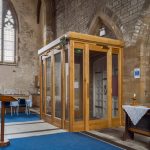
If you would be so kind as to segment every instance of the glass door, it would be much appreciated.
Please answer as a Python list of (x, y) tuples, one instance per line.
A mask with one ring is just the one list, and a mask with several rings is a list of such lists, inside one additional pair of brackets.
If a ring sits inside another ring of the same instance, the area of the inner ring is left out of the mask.
[(55, 117), (61, 119), (62, 112), (61, 97), (61, 54), (60, 52), (54, 55), (54, 77), (55, 89), (54, 95), (55, 99), (54, 97), (55, 103)]
[(122, 90), (121, 83), (121, 79), (122, 81), (121, 76), (121, 59), (119, 59), (121, 55), (119, 51), (119, 49), (117, 52), (113, 52), (112, 55), (112, 126), (116, 127), (120, 125), (121, 125), (121, 88)]
[(107, 66), (107, 61), (108, 57), (107, 54), (107, 50), (102, 50), (101, 52), (101, 47), (97, 46), (95, 50), (91, 50), (89, 45), (77, 44), (79, 45), (74, 45), (79, 47), (74, 49), (73, 57), (74, 63), (73, 62), (74, 68), (73, 77), (74, 84), (73, 89), (74, 87), (73, 98), (74, 96), (73, 103), (74, 101), (73, 113), (74, 117), (73, 122), (73, 130), (76, 131), (80, 130), (78, 131), (100, 128), (100, 126), (104, 127), (108, 127), (108, 96), (107, 94), (108, 88), (107, 84), (108, 84), (107, 76), (108, 78), (107, 71), (108, 71)]
[(74, 119), (76, 121), (83, 121), (83, 50), (81, 49), (75, 49), (74, 52), (74, 116), (75, 114)]
[(52, 116), (53, 122), (54, 124), (59, 127), (62, 127), (63, 124), (62, 119), (63, 115), (63, 111), (62, 107), (63, 101), (62, 90), (63, 92), (62, 85), (62, 66), (61, 68), (62, 64), (61, 55), (62, 54), (61, 50), (54, 49), (53, 62), (53, 118)]
[(43, 62), (42, 65), (42, 112), (45, 118), (46, 117), (47, 119), (51, 119), (52, 113), (52, 90), (53, 92), (52, 85), (52, 74), (53, 72), (52, 69), (53, 71), (52, 67), (53, 69), (52, 64), (52, 52), (47, 53), (49, 54), (43, 56), (42, 61)]
[(89, 85), (90, 90), (89, 93), (90, 96), (89, 101), (89, 119), (92, 120), (103, 119), (107, 119), (107, 103), (108, 105), (107, 96), (107, 55), (105, 52), (91, 51), (90, 50), (89, 57), (89, 74), (90, 72), (89, 79), (90, 80)]
[(69, 77), (70, 83), (69, 87), (70, 107), (70, 113), (69, 117), (70, 125), (70, 131), (83, 131), (85, 128), (84, 118), (85, 114), (84, 115), (85, 104), (84, 102), (86, 98), (84, 95), (84, 87), (85, 89), (84, 80), (85, 75), (84, 72), (84, 59), (85, 61), (84, 55), (85, 53), (84, 44), (79, 44), (75, 43), (73, 48), (71, 50), (70, 48), (69, 54), (70, 58), (69, 59)]
[(70, 68), (69, 72), (70, 76), (70, 99), (71, 97), (70, 104), (70, 127), (71, 131), (77, 131), (97, 129), (112, 127), (120, 124), (120, 118), (121, 110), (120, 105), (121, 89), (119, 92), (119, 82), (121, 82), (121, 73), (119, 69), (119, 56), (116, 52), (114, 53), (112, 47), (102, 46), (97, 46), (90, 44), (77, 43), (74, 47), (73, 51), (71, 51), (70, 56)]
[(51, 104), (52, 98), (52, 92), (51, 81), (52, 77), (50, 76), (52, 76), (52, 72), (50, 71), (52, 71), (51, 66), (51, 57), (48, 57), (46, 60), (46, 114), (48, 115), (52, 115), (52, 102)]
[(112, 54), (112, 118), (116, 118), (119, 117), (119, 113), (118, 109), (119, 111), (118, 94), (118, 54)]
[(41, 105), (42, 109), (41, 108), (42, 112), (42, 115), (45, 115), (45, 69), (44, 65), (45, 67), (44, 63), (45, 65), (45, 60), (42, 59), (41, 62), (42, 62), (41, 66), (42, 72), (41, 76), (42, 78), (42, 86), (41, 84), (42, 88), (41, 86), (41, 91), (40, 91), (42, 95), (42, 107)]

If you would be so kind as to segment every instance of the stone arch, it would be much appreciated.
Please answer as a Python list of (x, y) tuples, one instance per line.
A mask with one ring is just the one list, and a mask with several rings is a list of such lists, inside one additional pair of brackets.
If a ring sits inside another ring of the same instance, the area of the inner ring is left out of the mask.
[(12, 13), (15, 18), (15, 25), (18, 33), (19, 31), (19, 25), (18, 16), (14, 7), (13, 3), (12, 2), (7, 0), (8, 2), (8, 4), (11, 9)]
[(103, 9), (99, 10), (94, 17), (93, 17), (89, 27), (88, 33), (90, 34), (94, 34), (95, 32), (95, 30), (98, 26), (100, 22), (104, 22), (102, 23), (109, 28), (116, 37), (116, 39), (124, 40), (124, 42), (126, 38), (125, 35), (126, 31), (124, 27), (121, 22), (121, 21), (117, 15), (115, 14), (114, 13), (112, 10), (107, 7), (104, 6)]
[(145, 0), (145, 2), (143, 6), (141, 16), (140, 14), (139, 18), (136, 23), (134, 29), (134, 33), (133, 31), (131, 43), (133, 45), (135, 45), (138, 40), (143, 39), (143, 33), (146, 28), (148, 28), (149, 25), (147, 20), (144, 19), (149, 16), (150, 10), (150, 4), (149, 0)]
[[(5, 0), (4, 6), (3, 7), (9, 8), (13, 17), (14, 21), (15, 35), (15, 58), (13, 59), (15, 59), (14, 63), (18, 63), (19, 59), (19, 21), (18, 16), (16, 11), (15, 6), (11, 0)], [(3, 14), (4, 16), (4, 13)]]

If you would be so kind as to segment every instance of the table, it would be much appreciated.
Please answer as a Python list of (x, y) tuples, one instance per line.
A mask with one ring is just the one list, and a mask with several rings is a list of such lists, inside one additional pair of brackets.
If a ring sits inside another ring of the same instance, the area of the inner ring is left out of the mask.
[(134, 133), (138, 133), (139, 134), (150, 137), (150, 108), (142, 106), (133, 106), (127, 105), (125, 106), (124, 104), (123, 108), (125, 112), (125, 132), (123, 138), (123, 140), (125, 140), (129, 138), (130, 139), (134, 139)]
[(5, 114), (5, 102), (8, 102), (17, 101), (14, 97), (10, 96), (8, 96), (0, 95), (0, 101), (2, 102), (1, 115), (1, 133), (0, 138), (1, 136), (0, 143), (0, 147), (6, 146), (10, 144), (9, 140), (5, 139), (4, 138), (4, 128), (5, 116), (4, 118)]

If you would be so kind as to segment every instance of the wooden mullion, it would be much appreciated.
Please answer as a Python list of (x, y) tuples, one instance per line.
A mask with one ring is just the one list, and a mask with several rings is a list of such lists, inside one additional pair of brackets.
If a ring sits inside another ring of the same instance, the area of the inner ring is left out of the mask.
[(107, 107), (108, 112), (107, 116), (108, 120), (108, 126), (111, 127), (112, 119), (112, 48), (111, 46), (107, 53), (107, 99), (108, 105), (107, 103), (108, 109)]
[(84, 55), (85, 53), (84, 58), (84, 92), (83, 97), (84, 95), (83, 100), (84, 100), (83, 103), (84, 101), (83, 107), (84, 105), (84, 120), (85, 130), (88, 131), (89, 129), (89, 44), (85, 44), (85, 48)]
[(52, 83), (51, 81), (52, 85), (51, 84), (52, 88), (52, 104), (51, 102), (52, 106), (51, 109), (52, 107), (52, 113), (51, 111), (52, 115), (52, 122), (54, 122), (55, 114), (55, 61), (54, 54), (52, 54), (52, 63), (51, 61), (52, 65)]
[(45, 58), (44, 63), (44, 106), (45, 104), (44, 111), (45, 116), (46, 114), (46, 103), (47, 89), (47, 76), (46, 75), (47, 69), (46, 65), (47, 63)]
[(62, 113), (61, 120), (61, 126), (64, 130), (65, 125), (64, 127), (65, 117), (65, 96), (66, 98), (65, 94), (66, 96), (65, 82), (65, 53), (64, 48), (61, 52), (61, 115)]
[(40, 71), (39, 75), (40, 79), (40, 117), (42, 120), (42, 115), (43, 111), (42, 113), (43, 101), (43, 63), (42, 56), (40, 56)]
[(122, 102), (123, 96), (123, 49), (121, 48), (119, 49), (118, 60), (118, 64), (119, 62), (118, 67), (119, 67), (118, 78), (119, 84), (118, 82), (119, 86), (118, 85), (119, 89), (119, 101), (118, 108), (119, 106), (119, 111), (120, 125), (123, 124), (123, 117), (122, 119), (123, 113), (122, 107), (123, 101)]
[(71, 40), (70, 42), (70, 46), (69, 55), (70, 56), (69, 59), (69, 91), (70, 105), (69, 112), (70, 110), (70, 117), (69, 115), (70, 119), (70, 131), (73, 131), (74, 119), (74, 41)]

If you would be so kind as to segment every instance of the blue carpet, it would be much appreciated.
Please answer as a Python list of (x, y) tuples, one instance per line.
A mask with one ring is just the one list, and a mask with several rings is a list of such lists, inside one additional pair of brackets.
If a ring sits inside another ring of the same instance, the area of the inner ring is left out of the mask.
[(66, 132), (68, 133), (62, 133), (47, 135), (37, 136), (24, 138), (14, 139), (10, 140), (11, 144), (8, 147), (0, 148), (2, 150), (118, 150), (122, 149), (109, 144), (102, 141), (97, 140), (93, 138), (83, 135), (79, 133), (72, 133)]
[[(15, 115), (11, 116), (10, 114), (6, 114), (5, 117), (5, 123), (18, 122), (34, 121), (40, 120), (40, 118), (38, 114), (32, 114), (32, 113), (29, 115), (28, 115), (24, 113), (19, 113), (18, 117), (17, 115)], [(1, 117), (0, 119), (1, 121)]]

